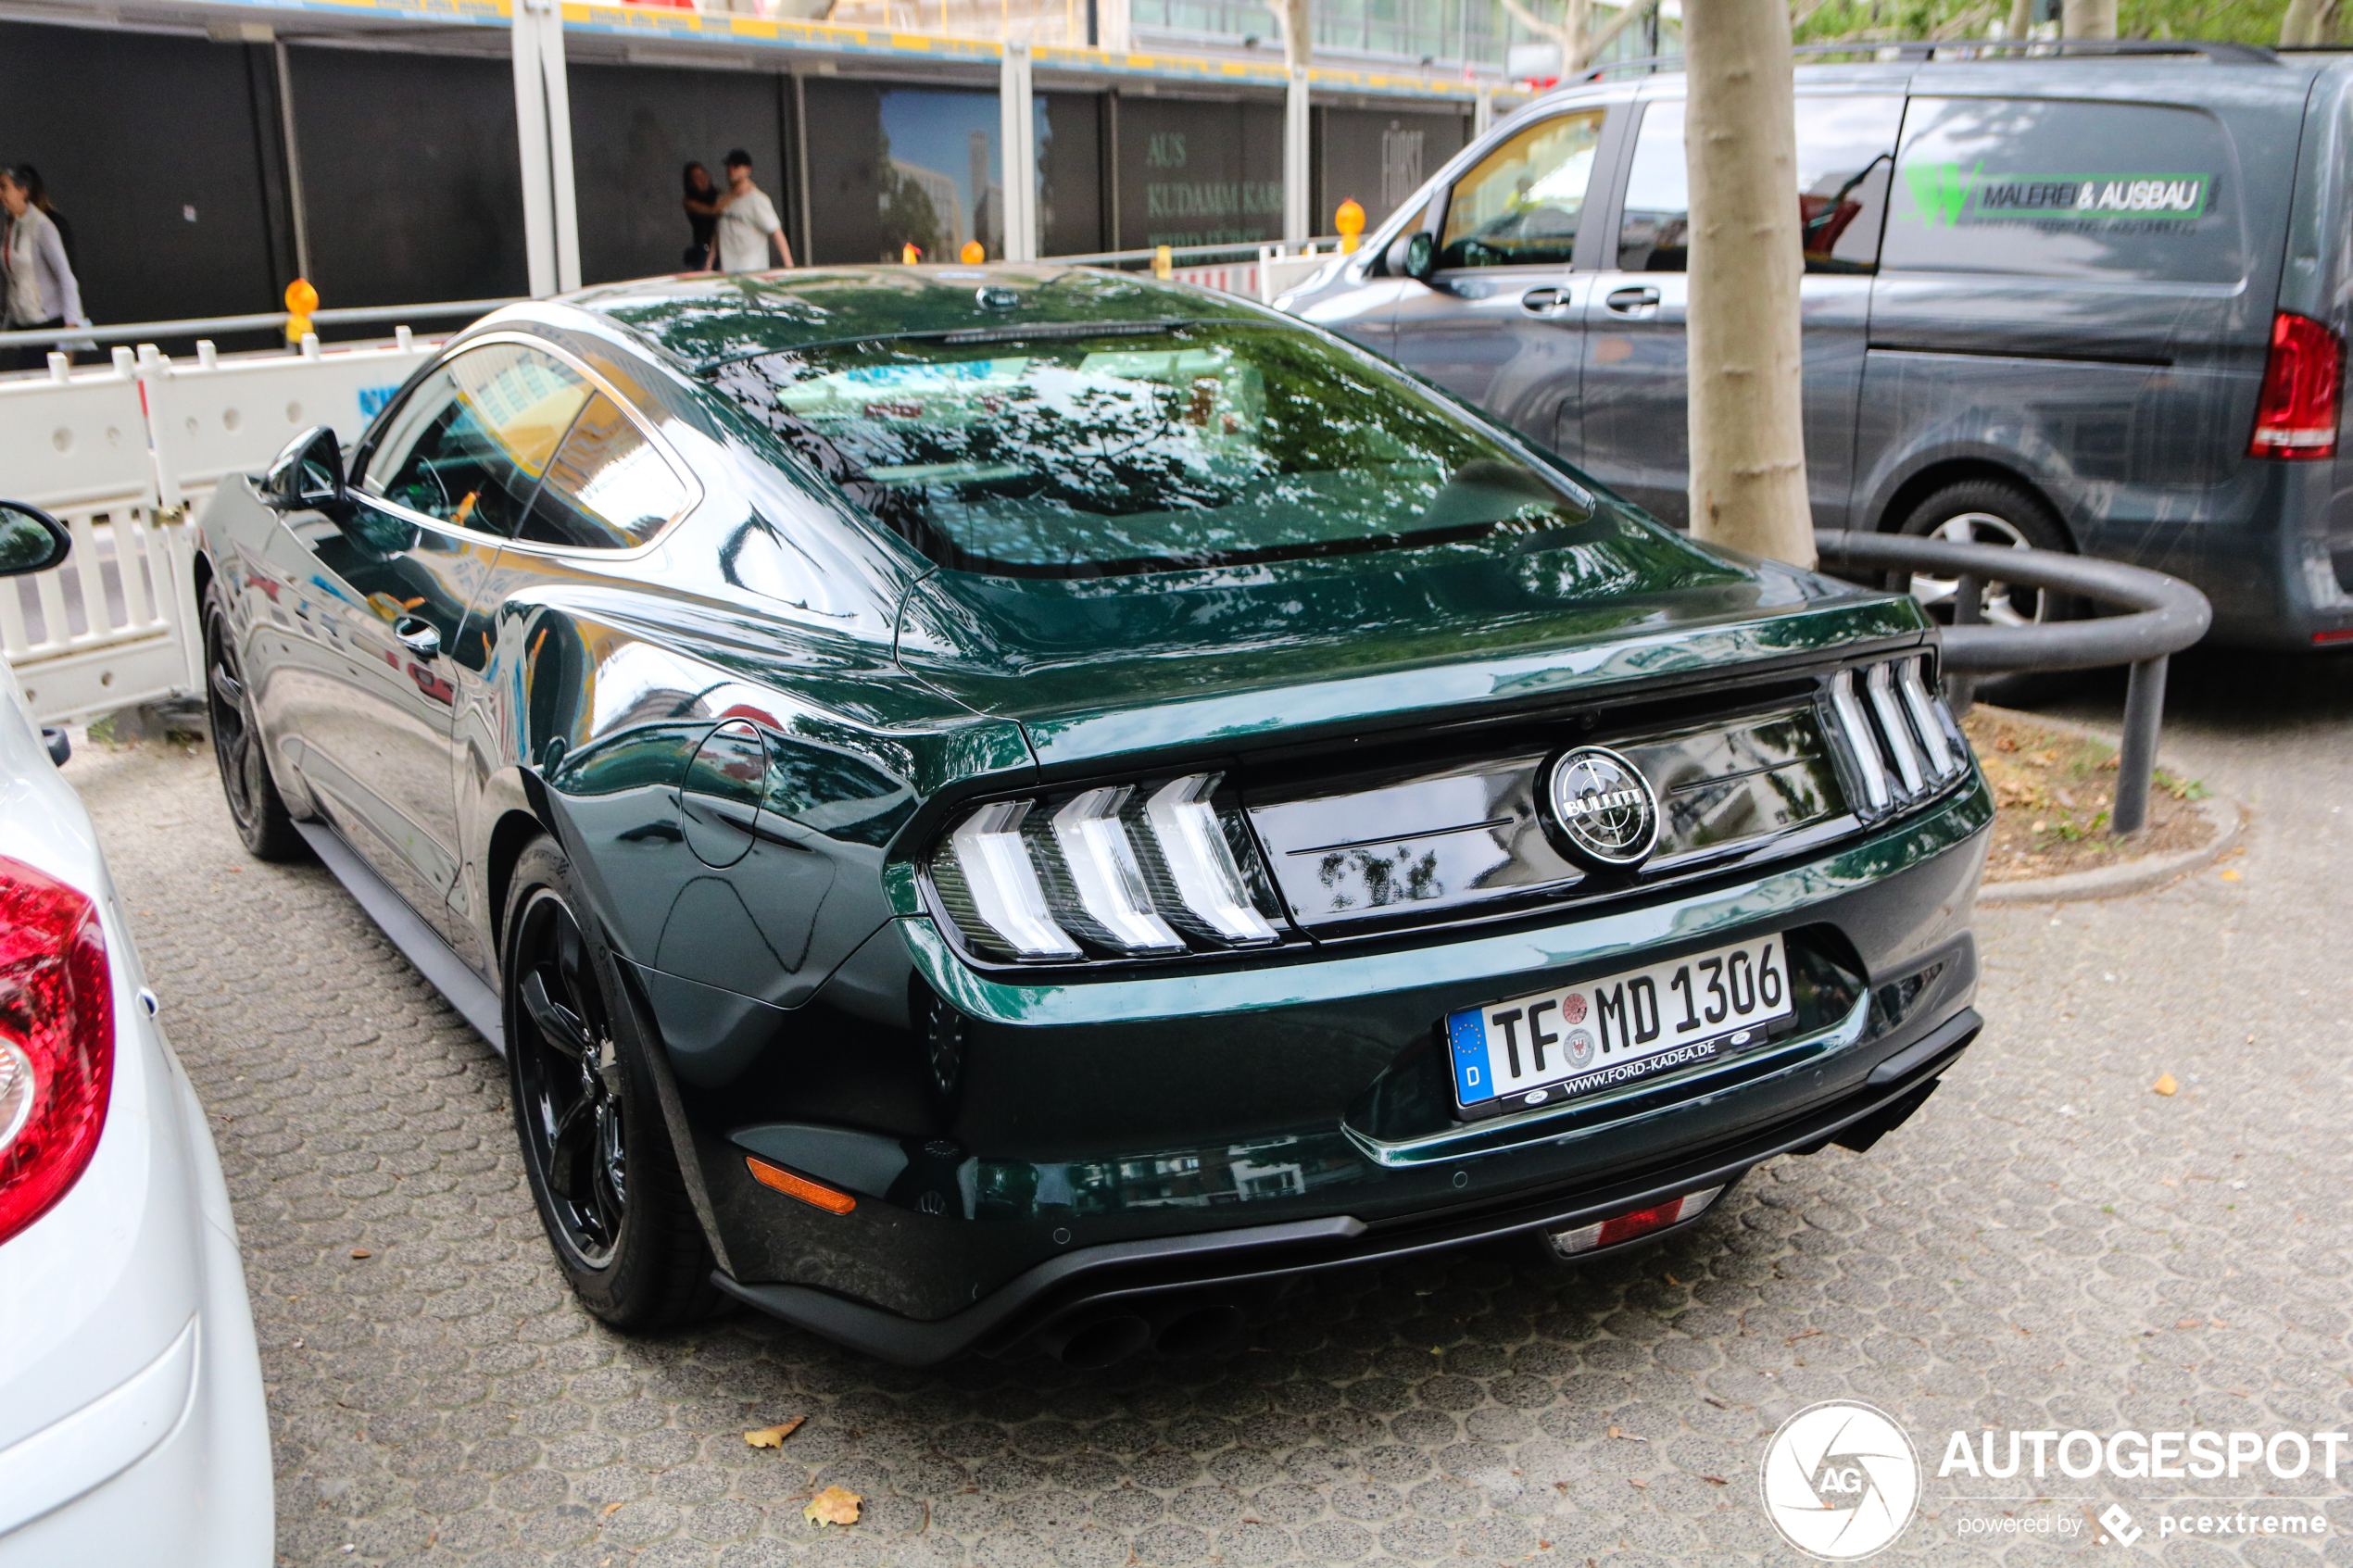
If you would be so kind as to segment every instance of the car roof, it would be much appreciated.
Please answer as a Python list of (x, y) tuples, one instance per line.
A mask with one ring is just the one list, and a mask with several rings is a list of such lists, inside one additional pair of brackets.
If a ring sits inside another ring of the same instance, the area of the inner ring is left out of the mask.
[(1297, 324), (1232, 295), (1133, 273), (1053, 264), (1000, 264), (958, 267), (879, 264), (655, 278), (586, 290), (563, 302), (625, 328), (632, 336), (692, 370), (766, 353), (898, 336), (1001, 332), (1009, 336), (1041, 326), (1226, 320)]

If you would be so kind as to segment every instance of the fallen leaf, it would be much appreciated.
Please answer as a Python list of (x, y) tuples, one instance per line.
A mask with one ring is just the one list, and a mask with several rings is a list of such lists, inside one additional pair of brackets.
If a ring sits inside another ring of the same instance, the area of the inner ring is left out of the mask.
[(1818, 1328), (1806, 1330), (1795, 1335), (1786, 1337), (1785, 1343), (1792, 1344), (1806, 1338), (1820, 1336), (1825, 1332)]
[(367, 1260), (373, 1254), (367, 1248), (353, 1248), (348, 1255), (355, 1260)]
[(2184, 1318), (2178, 1321), (2174, 1326), (2178, 1330), (2195, 1329), (2201, 1326), (2201, 1320), (2195, 1318)]
[(862, 1497), (841, 1486), (829, 1486), (819, 1492), (802, 1511), (804, 1518), (813, 1524), (831, 1524), (849, 1525), (858, 1523)]
[(755, 1448), (778, 1448), (806, 1419), (798, 1416), (774, 1425), (761, 1429), (746, 1431), (743, 1436), (747, 1445)]
[(2160, 1096), (2171, 1097), (2176, 1094), (2179, 1085), (2170, 1073), (2163, 1074), (2151, 1085), (2153, 1092)]
[(1725, 1478), (1712, 1474), (1703, 1474), (1700, 1478), (1706, 1482), (1720, 1487), (1729, 1486), (1729, 1482)]
[(603, 1511), (604, 1516), (609, 1516), (625, 1505), (625, 1501), (618, 1501), (606, 1507)]
[(1634, 1477), (1629, 1477), (1629, 1484), (1638, 1489), (1647, 1489), (1649, 1483), (1644, 1479)]
[(1640, 1442), (1647, 1442), (1648, 1438), (1623, 1432), (1618, 1426), (1613, 1425), (1609, 1428), (1609, 1435), (1612, 1438)]
[(2221, 872), (2221, 880), (2236, 882), (2241, 880), (2240, 872), (2234, 868), (2228, 868)]

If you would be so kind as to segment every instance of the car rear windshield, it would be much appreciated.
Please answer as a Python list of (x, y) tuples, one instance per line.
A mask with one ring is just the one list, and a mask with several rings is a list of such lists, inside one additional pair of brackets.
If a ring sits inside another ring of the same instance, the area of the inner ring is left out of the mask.
[(873, 516), (950, 569), (1009, 576), (1087, 577), (1275, 560), (1547, 531), (1588, 521), (1592, 503), (1571, 483), (1541, 471), (1431, 395), (1308, 332), (1278, 326), (1217, 322), (880, 339), (774, 353), (719, 366), (714, 383)]

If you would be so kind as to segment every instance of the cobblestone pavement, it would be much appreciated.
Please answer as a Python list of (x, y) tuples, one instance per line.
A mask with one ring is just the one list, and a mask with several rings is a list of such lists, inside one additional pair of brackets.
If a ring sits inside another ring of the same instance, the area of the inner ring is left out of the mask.
[[(1039, 1362), (900, 1372), (750, 1315), (659, 1340), (616, 1337), (574, 1307), (549, 1259), (512, 1148), (499, 1063), (318, 868), (270, 869), (238, 852), (205, 753), (88, 751), (68, 769), (94, 810), (173, 1038), (208, 1107), (238, 1211), (274, 1420), (281, 1558), (288, 1562), (1072, 1564), (1403, 1561), (1641, 1564), (1783, 1561), (1757, 1503), (1758, 1456), (1775, 1425), (1813, 1399), (1858, 1396), (1896, 1414), (1933, 1464), (1953, 1430), (2348, 1427), (2346, 907), (2353, 669), (2212, 660), (2177, 675), (2172, 754), (2255, 812), (2245, 856), (2133, 900), (1985, 913), (1987, 1035), (1919, 1116), (1866, 1157), (1835, 1150), (1764, 1168), (1690, 1236), (1627, 1260), (1550, 1273), (1499, 1250), (1332, 1277), (1291, 1299), (1246, 1350), (1211, 1362), (1141, 1362), (1090, 1377)], [(2049, 1480), (2045, 1504), (1961, 1502), (1959, 1494), (2037, 1488), (1932, 1480), (1896, 1558), (2032, 1564), (2091, 1549), (2090, 1515), (2120, 1498), (2147, 1526), (2161, 1484)], [(2353, 1563), (2353, 1540), (2171, 1540), (2168, 1562)], [(2353, 1531), (2344, 1484), (2257, 1479), (2202, 1486), (2218, 1499), (2288, 1492)], [(825, 1484), (864, 1495), (864, 1520), (847, 1531), (806, 1525), (798, 1503)], [(750, 1450), (741, 1432), (797, 1414), (810, 1419), (781, 1450)], [(2005, 1510), (2076, 1534), (1962, 1535)]]

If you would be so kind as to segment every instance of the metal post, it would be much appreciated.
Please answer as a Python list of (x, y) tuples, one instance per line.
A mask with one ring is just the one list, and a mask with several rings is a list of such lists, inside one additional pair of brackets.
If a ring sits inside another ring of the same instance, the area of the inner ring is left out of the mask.
[(2145, 824), (2169, 664), (2166, 655), (2130, 666), (2112, 827), (2118, 834), (2132, 834)]
[(1492, 127), (1494, 117), (1494, 96), (1492, 88), (1481, 86), (1476, 93), (1474, 112), (1473, 137), (1482, 136)]
[(1284, 239), (1293, 245), (1302, 244), (1315, 233), (1311, 206), (1311, 119), (1308, 70), (1296, 67), (1290, 71), (1286, 98), (1283, 152)]
[(1033, 76), (1028, 44), (1008, 41), (1003, 45), (1000, 70), (1000, 132), (999, 142), (1004, 259), (1017, 261), (1035, 260), (1038, 250), (1036, 214), (1037, 159), (1035, 139)]
[(550, 0), (538, 0), (535, 18), (540, 32), (538, 55), (547, 131), (548, 175), (551, 191), (558, 290), (569, 293), (581, 287), (580, 245), (569, 106), (567, 60), (560, 9)]
[(558, 270), (549, 169), (545, 89), (538, 59), (539, 32), (529, 11), (530, 0), (519, 0), (512, 12), (510, 34), (529, 294), (540, 298), (558, 291)]
[(311, 269), (306, 211), (300, 170), (290, 63), (287, 44), (278, 39), (274, 46), (288, 201), (290, 207), (297, 276), (314, 282)]
[[(1955, 624), (1969, 625), (1982, 623), (1982, 580), (1971, 574), (1964, 574), (1956, 581)], [(1960, 673), (1946, 676), (1944, 684), (1947, 704), (1957, 718), (1966, 717), (1972, 704), (1976, 678), (1973, 674)]]

